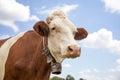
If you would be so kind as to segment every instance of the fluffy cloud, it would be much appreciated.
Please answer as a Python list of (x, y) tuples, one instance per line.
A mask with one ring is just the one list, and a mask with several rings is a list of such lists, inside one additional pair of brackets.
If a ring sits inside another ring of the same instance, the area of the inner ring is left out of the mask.
[[(120, 54), (120, 40), (113, 39), (113, 37), (112, 32), (104, 28), (101, 29), (96, 32), (89, 34), (87, 38), (84, 40), (83, 40), (82, 44), (86, 47), (92, 48), (105, 49), (111, 52), (115, 53)], [(81, 70), (80, 73), (81, 78), (84, 78), (88, 80), (120, 80), (120, 78), (118, 74), (120, 73), (120, 59), (118, 59), (116, 60), (117, 66), (114, 67), (109, 69), (109, 68), (105, 70), (95, 69), (89, 69)], [(101, 74), (103, 75), (98, 75)]]
[(116, 61), (120, 66), (120, 59), (117, 59)]
[(120, 13), (120, 0), (103, 0), (103, 1), (105, 5), (106, 9), (113, 13), (115, 12)]
[(1, 35), (0, 33), (0, 39), (4, 39), (10, 37), (9, 35)]
[(83, 69), (85, 70), (81, 70), (80, 73), (81, 74), (88, 73), (86, 74), (91, 73), (100, 73), (101, 71), (97, 69)]
[(66, 63), (67, 64), (63, 64), (63, 67), (67, 68), (71, 67), (71, 65)]
[(113, 39), (112, 34), (112, 32), (107, 30), (108, 29), (103, 29), (105, 28), (101, 29), (98, 31), (88, 35), (88, 37), (84, 40), (82, 41), (84, 42), (82, 42), (84, 46), (91, 48), (93, 48), (106, 49), (113, 53), (120, 54), (120, 40), (117, 40)]
[(84, 73), (80, 74), (81, 78), (83, 78), (87, 80), (119, 80), (116, 76), (112, 76), (112, 75), (104, 77), (97, 76), (92, 74), (87, 74), (85, 73), (83, 74)]
[(7, 26), (12, 28), (15, 32), (19, 30), (17, 25), (15, 25), (15, 21), (27, 21), (32, 19), (33, 20), (38, 20), (37, 16), (33, 15), (35, 16), (30, 16), (30, 11), (29, 6), (24, 6), (24, 5), (19, 3), (15, 0), (0, 0), (0, 24)]
[(65, 4), (61, 5), (59, 5), (49, 9), (46, 9), (46, 7), (42, 7), (39, 11), (41, 12), (37, 12), (43, 14), (48, 14), (53, 11), (58, 9), (62, 10), (67, 13), (77, 8), (79, 6), (76, 4), (71, 5)]
[(110, 69), (111, 72), (120, 72), (120, 59), (118, 59), (116, 60), (117, 66), (114, 68)]
[[(103, 70), (93, 69), (84, 69), (86, 70), (81, 70), (80, 73), (80, 77), (85, 79), (88, 80), (119, 80), (119, 76), (115, 76), (117, 75), (111, 73), (106, 70), (102, 71)], [(100, 74), (102, 75), (99, 75)], [(107, 74), (109, 75), (106, 75)], [(105, 76), (104, 77), (104, 75), (105, 75)]]

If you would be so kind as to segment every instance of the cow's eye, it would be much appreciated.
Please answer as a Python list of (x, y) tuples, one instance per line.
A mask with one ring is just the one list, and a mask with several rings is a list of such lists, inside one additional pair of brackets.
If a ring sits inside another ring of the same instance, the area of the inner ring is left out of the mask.
[(53, 27), (52, 30), (55, 30), (56, 28), (57, 27)]

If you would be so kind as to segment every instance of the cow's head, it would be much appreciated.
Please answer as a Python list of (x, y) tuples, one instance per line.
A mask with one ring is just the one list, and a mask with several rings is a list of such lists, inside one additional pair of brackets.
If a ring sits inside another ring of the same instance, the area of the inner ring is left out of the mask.
[(41, 21), (36, 23), (34, 26), (34, 30), (39, 33), (39, 34), (43, 36), (47, 36), (48, 38), (48, 47), (52, 55), (58, 63), (60, 63), (66, 58), (75, 58), (80, 56), (81, 50), (80, 46), (76, 43), (76, 40), (80, 40), (87, 37), (88, 33), (87, 32), (84, 28), (76, 28), (74, 24), (70, 21), (64, 12), (60, 11), (55, 11), (50, 15), (48, 16), (46, 22)]

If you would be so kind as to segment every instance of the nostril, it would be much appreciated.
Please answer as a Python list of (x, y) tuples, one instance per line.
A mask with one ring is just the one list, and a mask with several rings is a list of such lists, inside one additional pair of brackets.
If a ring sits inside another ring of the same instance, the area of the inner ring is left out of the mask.
[(66, 57), (70, 58), (74, 58), (79, 57), (81, 52), (81, 48), (79, 46), (73, 45), (72, 46), (68, 46), (67, 54)]
[(68, 52), (78, 53), (81, 52), (81, 48), (76, 46), (68, 46)]
[(71, 53), (73, 50), (71, 46), (68, 46), (68, 49)]

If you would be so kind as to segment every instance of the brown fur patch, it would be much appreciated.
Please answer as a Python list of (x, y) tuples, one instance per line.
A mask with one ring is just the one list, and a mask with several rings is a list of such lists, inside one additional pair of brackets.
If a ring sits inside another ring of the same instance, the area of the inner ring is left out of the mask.
[(40, 80), (38, 79), (43, 80), (49, 80), (50, 72), (51, 72), (51, 68), (50, 64), (47, 63), (46, 56), (42, 53), (44, 53), (43, 49), (42, 40), (43, 37), (38, 34), (34, 31), (29, 31), (25, 33), (24, 36), (17, 40), (17, 41), (11, 48), (9, 52), (8, 58), (5, 66), (5, 75), (4, 80)]
[(86, 31), (84, 28), (77, 28), (78, 32), (76, 32), (75, 37), (74, 36), (75, 40), (81, 40), (87, 37), (88, 35), (87, 29)]

